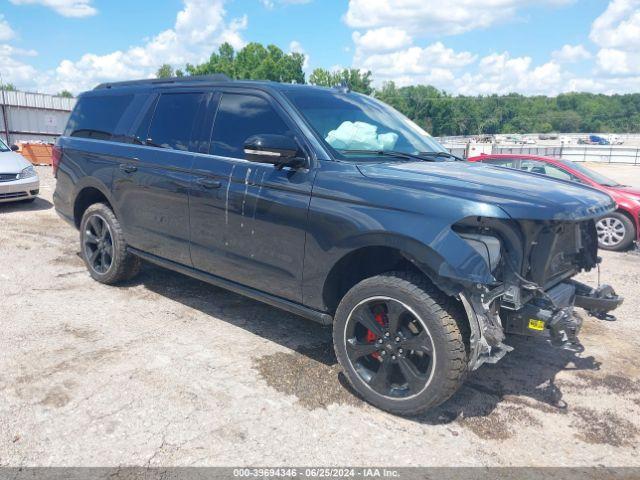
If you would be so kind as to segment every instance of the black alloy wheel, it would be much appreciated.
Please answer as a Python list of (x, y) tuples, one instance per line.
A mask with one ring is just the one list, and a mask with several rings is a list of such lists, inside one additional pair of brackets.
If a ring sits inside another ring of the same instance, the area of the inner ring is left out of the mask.
[(407, 398), (420, 394), (427, 386), (431, 377), (435, 363), (433, 342), (424, 324), (410, 308), (398, 300), (386, 297), (373, 297), (360, 302), (351, 312), (345, 326), (346, 353), (354, 369), (367, 386), (380, 395), (393, 398)]
[(103, 217), (98, 214), (91, 215), (86, 223), (83, 238), (84, 240), (83, 245), (85, 257), (91, 269), (97, 273), (103, 275), (107, 273), (113, 264), (113, 235), (107, 222)]

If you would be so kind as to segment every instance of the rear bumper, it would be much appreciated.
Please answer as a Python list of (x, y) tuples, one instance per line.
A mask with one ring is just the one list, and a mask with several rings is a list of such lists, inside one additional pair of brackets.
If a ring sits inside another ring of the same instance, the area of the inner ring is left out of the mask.
[(39, 193), (40, 184), (38, 176), (9, 182), (0, 182), (0, 203), (17, 201), (30, 199), (36, 197)]

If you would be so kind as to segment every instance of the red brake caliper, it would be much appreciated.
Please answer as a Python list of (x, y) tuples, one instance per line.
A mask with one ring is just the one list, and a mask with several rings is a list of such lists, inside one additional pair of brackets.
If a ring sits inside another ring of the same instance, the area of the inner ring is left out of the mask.
[[(366, 337), (366, 341), (369, 343), (374, 343), (377, 339), (378, 338), (371, 330), (367, 330)], [(376, 313), (374, 319), (375, 317), (376, 322), (380, 324), (383, 328), (385, 326), (384, 317), (382, 313)], [(379, 359), (379, 352), (375, 352), (370, 355), (374, 358)]]

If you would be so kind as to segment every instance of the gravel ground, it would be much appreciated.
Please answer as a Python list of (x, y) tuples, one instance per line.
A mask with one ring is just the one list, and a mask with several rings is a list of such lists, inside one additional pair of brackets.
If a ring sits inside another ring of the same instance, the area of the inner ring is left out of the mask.
[[(516, 349), (497, 365), (480, 368), (451, 400), (426, 415), (408, 419), (392, 416), (362, 403), (349, 390), (331, 352), (329, 329), (169, 271), (147, 265), (138, 279), (121, 287), (106, 287), (91, 280), (78, 256), (77, 233), (57, 217), (50, 202), (54, 184), (48, 168), (38, 168), (43, 184), (41, 198), (32, 204), (0, 205), (0, 322), (0, 466), (104, 466), (127, 465), (174, 466), (194, 465), (227, 466), (247, 465), (512, 466), (638, 466), (640, 427), (639, 285), (640, 254), (604, 254), (602, 277), (627, 298), (615, 322), (601, 322), (586, 316), (582, 339), (587, 351), (578, 355), (549, 347), (544, 342), (514, 338), (508, 340)], [(609, 175), (640, 187), (640, 167), (599, 167)], [(595, 273), (584, 275), (583, 280), (595, 281)]]

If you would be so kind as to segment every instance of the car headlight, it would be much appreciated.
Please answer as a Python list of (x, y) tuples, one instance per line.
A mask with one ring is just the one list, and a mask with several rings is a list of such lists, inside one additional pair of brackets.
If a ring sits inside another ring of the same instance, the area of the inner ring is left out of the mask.
[(459, 236), (465, 240), (474, 250), (484, 258), (492, 273), (498, 265), (501, 257), (501, 244), (499, 239), (493, 236), (489, 235), (474, 233), (459, 233)]
[(17, 179), (24, 179), (34, 177), (36, 176), (36, 172), (34, 167), (33, 166), (29, 166), (25, 168), (18, 174)]

